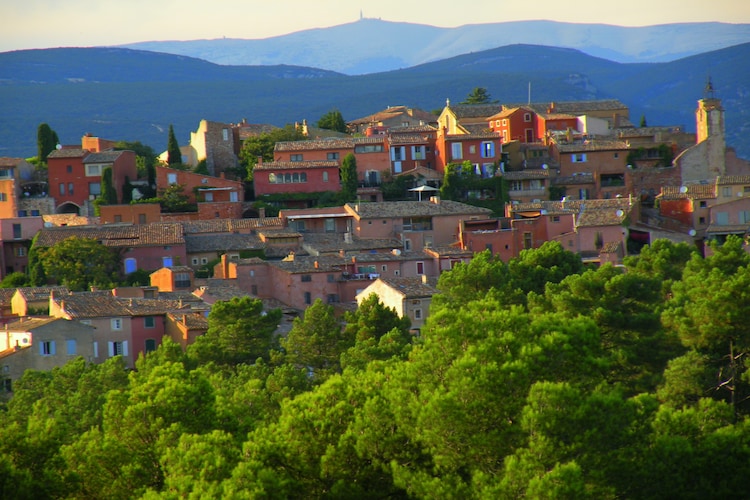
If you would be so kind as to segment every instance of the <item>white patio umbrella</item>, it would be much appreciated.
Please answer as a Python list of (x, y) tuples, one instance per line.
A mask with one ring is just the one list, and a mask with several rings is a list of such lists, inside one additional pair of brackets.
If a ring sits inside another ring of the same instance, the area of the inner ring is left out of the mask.
[(419, 201), (423, 200), (421, 199), (422, 192), (431, 191), (439, 191), (439, 189), (426, 185), (422, 185), (415, 188), (409, 189), (409, 191), (414, 192), (418, 192), (419, 194)]

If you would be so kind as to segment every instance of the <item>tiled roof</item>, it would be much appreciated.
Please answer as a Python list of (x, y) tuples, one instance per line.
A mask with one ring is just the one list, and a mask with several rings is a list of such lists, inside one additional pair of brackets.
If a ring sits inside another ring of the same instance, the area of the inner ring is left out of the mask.
[(716, 184), (686, 184), (688, 185), (678, 187), (676, 186), (662, 186), (659, 197), (664, 200), (689, 199), (713, 199), (717, 197), (717, 189)]
[(14, 167), (18, 165), (20, 163), (26, 161), (22, 158), (0, 157), (0, 167), (6, 168), (7, 167)]
[(346, 242), (343, 234), (331, 233), (305, 233), (302, 245), (307, 252), (313, 255), (323, 253), (337, 252), (342, 250), (346, 252), (352, 252), (401, 248), (403, 245), (400, 240), (391, 238), (373, 239), (368, 238), (364, 239), (353, 237), (350, 244)]
[(578, 227), (609, 226), (622, 224), (629, 215), (629, 210), (616, 208), (604, 208), (600, 209), (583, 209), (577, 217), (575, 225)]
[(122, 155), (122, 151), (105, 151), (101, 152), (97, 152), (89, 154), (84, 160), (84, 163), (111, 163), (115, 161), (118, 157)]
[[(379, 123), (404, 114), (408, 114), (417, 119), (427, 122), (434, 122), (437, 118), (431, 113), (417, 108), (410, 108), (406, 106), (394, 106), (368, 116), (356, 119), (348, 122), (350, 124), (360, 124)], [(411, 113), (408, 112), (411, 109)]]
[(622, 138), (648, 137), (664, 133), (682, 133), (684, 131), (682, 126), (657, 126), (653, 127), (623, 127), (615, 129), (617, 137)]
[(490, 209), (473, 206), (459, 202), (448, 200), (442, 200), (438, 203), (434, 203), (429, 201), (403, 201), (375, 202), (355, 204), (346, 204), (347, 209), (358, 214), (361, 219), (373, 218), (422, 216), (457, 215), (479, 215), (486, 216), (491, 213)]
[[(496, 140), (500, 138), (500, 134), (499, 133), (488, 131), (486, 126), (481, 126), (478, 130), (475, 126), (471, 129), (469, 134), (449, 134), (445, 136), (446, 140), (456, 141), (477, 140), (489, 139), (490, 140)], [(469, 131), (469, 127), (464, 127), (468, 129)]]
[(18, 293), (28, 301), (35, 301), (49, 299), (51, 293), (53, 293), (57, 296), (71, 294), (70, 290), (65, 286), (50, 286), (48, 287), (24, 287), (16, 289)]
[(715, 224), (710, 224), (706, 230), (706, 234), (744, 234), (750, 231), (750, 224), (723, 225)]
[(300, 170), (323, 168), (330, 168), (334, 167), (338, 168), (338, 163), (335, 161), (299, 161), (293, 162), (283, 161), (279, 162), (275, 161), (273, 162), (265, 162), (255, 167), (254, 171), (279, 170), (289, 169)]
[(238, 126), (240, 140), (243, 140), (249, 137), (255, 137), (260, 135), (264, 133), (269, 133), (279, 128), (277, 126), (269, 124), (254, 124), (244, 123)]
[(260, 249), (265, 246), (257, 235), (253, 234), (226, 234), (204, 235), (189, 234), (185, 236), (186, 249), (187, 253), (191, 253), (217, 251), (227, 251), (253, 249)]
[(221, 301), (228, 301), (236, 297), (243, 297), (252, 295), (236, 286), (236, 280), (231, 280), (209, 279), (206, 284), (193, 292), (193, 294), (199, 297), (209, 296)]
[(337, 138), (333, 139), (308, 140), (276, 142), (274, 149), (275, 152), (288, 151), (321, 150), (330, 149), (352, 149), (354, 146), (354, 142), (353, 138)]
[[(430, 125), (417, 125), (419, 126), (403, 127), (393, 128), (389, 129), (388, 133), (389, 137), (397, 136), (403, 134), (410, 134), (417, 133), (422, 134), (427, 133), (433, 135), (437, 132), (437, 128)], [(430, 114), (433, 122), (437, 120), (436, 116)]]
[(578, 214), (583, 211), (608, 210), (614, 211), (618, 210), (623, 210), (626, 214), (630, 212), (632, 204), (628, 198), (614, 198), (610, 199), (575, 200), (557, 201), (544, 201), (512, 204), (512, 210), (514, 213), (535, 212), (546, 211), (547, 214)]
[(549, 169), (531, 169), (533, 170), (513, 171), (507, 171), (501, 175), (502, 177), (508, 180), (537, 179), (549, 178)]
[(450, 105), (450, 108), (458, 119), (469, 118), (487, 118), (496, 114), (502, 110), (502, 105), (498, 104), (459, 104), (455, 105)]
[(423, 144), (431, 141), (429, 136), (417, 134), (400, 134), (396, 135), (391, 135), (389, 138), (389, 144), (392, 145)]
[(206, 330), (208, 327), (208, 320), (203, 313), (169, 313), (169, 315), (179, 322), (183, 324), (190, 330)]
[(473, 255), (473, 251), (469, 250), (463, 250), (459, 245), (453, 246), (448, 245), (448, 246), (431, 247), (423, 249), (425, 253), (438, 257), (444, 257), (448, 256), (455, 257), (470, 257)]
[(68, 321), (62, 318), (48, 317), (28, 317), (13, 321), (8, 323), (6, 327), (8, 331), (15, 332), (22, 332), (31, 331), (42, 326), (58, 321)]
[(750, 175), (737, 175), (733, 176), (719, 176), (716, 181), (716, 185), (729, 185), (746, 184), (750, 185)]
[(81, 149), (75, 148), (62, 148), (64, 149), (55, 150), (51, 152), (48, 156), (48, 158), (73, 158), (82, 157), (91, 154), (88, 150)]
[(263, 218), (227, 219), (215, 219), (191, 221), (185, 221), (181, 223), (185, 234), (218, 233), (232, 232), (247, 229), (251, 229), (281, 227), (283, 221), (277, 217), (267, 217)]
[(334, 207), (311, 208), (301, 209), (281, 209), (279, 214), (280, 218), (296, 219), (309, 217), (310, 218), (317, 218), (324, 215), (329, 216), (348, 216), (350, 215), (343, 206), (336, 206)]
[(600, 140), (590, 140), (582, 142), (568, 143), (561, 143), (557, 144), (558, 150), (562, 153), (596, 151), (619, 150), (628, 150), (630, 147), (627, 142), (610, 140)]
[(623, 242), (615, 241), (611, 241), (604, 244), (600, 252), (602, 254), (614, 254), (619, 252)]
[(152, 223), (139, 225), (121, 224), (113, 224), (101, 226), (71, 226), (51, 228), (44, 228), (39, 232), (36, 244), (41, 247), (50, 247), (63, 240), (71, 237), (88, 238), (102, 242), (105, 246), (114, 247), (130, 247), (176, 245), (184, 244), (184, 237), (181, 223)]
[[(506, 104), (505, 107), (513, 107), (528, 106), (538, 113), (545, 113), (549, 110), (558, 113), (565, 113), (577, 115), (585, 114), (586, 112), (597, 111), (614, 111), (629, 108), (617, 99), (606, 99), (604, 100), (574, 101), (559, 101), (525, 104), (520, 103), (510, 104)], [(554, 103), (554, 110), (551, 109)]]
[(437, 278), (428, 278), (426, 283), (424, 283), (421, 276), (416, 277), (380, 277), (379, 279), (395, 290), (403, 294), (405, 298), (424, 298), (431, 297), (439, 292), (436, 287), (437, 283)]
[(82, 292), (53, 298), (55, 302), (60, 305), (69, 316), (74, 319), (109, 317), (138, 316), (163, 314), (170, 311), (176, 311), (190, 307), (179, 300), (132, 298), (121, 298), (113, 296), (107, 292), (103, 293)]

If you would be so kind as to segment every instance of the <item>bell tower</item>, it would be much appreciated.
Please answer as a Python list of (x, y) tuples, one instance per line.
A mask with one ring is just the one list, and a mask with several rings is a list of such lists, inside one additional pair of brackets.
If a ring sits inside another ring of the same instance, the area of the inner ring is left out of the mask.
[(697, 144), (709, 138), (714, 138), (719, 139), (723, 143), (725, 139), (724, 110), (721, 104), (721, 100), (716, 97), (711, 79), (709, 76), (704, 92), (704, 98), (698, 101), (698, 107), (696, 111), (696, 136)]

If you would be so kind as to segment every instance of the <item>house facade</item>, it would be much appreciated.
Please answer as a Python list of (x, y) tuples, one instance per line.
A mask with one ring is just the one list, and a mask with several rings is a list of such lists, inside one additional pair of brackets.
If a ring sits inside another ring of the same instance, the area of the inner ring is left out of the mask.
[(356, 298), (359, 305), (371, 295), (375, 294), (383, 305), (394, 310), (401, 317), (408, 317), (411, 321), (411, 330), (416, 333), (420, 331), (429, 313), (429, 309), (433, 295), (439, 293), (436, 287), (437, 279), (424, 276), (411, 278), (397, 277), (380, 277), (358, 294)]

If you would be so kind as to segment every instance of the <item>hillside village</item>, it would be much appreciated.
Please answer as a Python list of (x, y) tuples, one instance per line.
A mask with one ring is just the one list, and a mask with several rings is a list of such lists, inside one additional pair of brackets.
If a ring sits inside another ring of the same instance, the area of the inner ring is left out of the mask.
[[(745, 237), (750, 229), (750, 162), (739, 158), (725, 142), (724, 109), (709, 84), (697, 101), (695, 134), (685, 132), (682, 126), (636, 126), (626, 105), (616, 100), (566, 102), (454, 104), (447, 101), (439, 115), (404, 106), (394, 106), (348, 122), (349, 134), (332, 134), (297, 123), (306, 140), (275, 143), (273, 162), (259, 159), (253, 170), (252, 193), (236, 174), (243, 141), (270, 129), (266, 124), (201, 122), (181, 150), (183, 164), (191, 168), (203, 163), (208, 173), (156, 166), (155, 189), (180, 187), (197, 211), (165, 213), (158, 203), (121, 203), (95, 206), (108, 169), (115, 192), (137, 201), (145, 180), (139, 179), (135, 152), (113, 150), (114, 141), (85, 133), (79, 145), (63, 145), (48, 155), (46, 180), (35, 176), (33, 165), (21, 158), (0, 158), (0, 279), (15, 272), (28, 273), (30, 248), (49, 248), (71, 237), (93, 239), (120, 253), (122, 276), (139, 271), (150, 274), (149, 285), (80, 292), (52, 282), (48, 286), (0, 289), (0, 305), (6, 333), (0, 344), (5, 390), (29, 368), (49, 370), (79, 355), (96, 364), (119, 354), (131, 368), (140, 354), (155, 350), (166, 335), (184, 348), (207, 330), (207, 315), (214, 303), (245, 296), (261, 299), (268, 309), (282, 308), (281, 332), (318, 298), (343, 314), (374, 292), (384, 304), (410, 320), (415, 335), (424, 323), (440, 274), (486, 250), (506, 261), (552, 240), (592, 265), (621, 264), (624, 257), (658, 238), (691, 243), (708, 253), (707, 242), (735, 235)], [(342, 190), (342, 164), (347, 156), (356, 159), (357, 199), (339, 206), (317, 206), (323, 194)], [(399, 200), (385, 199), (382, 186), (401, 178), (405, 191)], [(450, 191), (446, 183), (452, 175), (476, 181), (468, 188)], [(279, 215), (253, 202), (268, 199)], [(209, 277), (202, 271), (215, 262)]]

